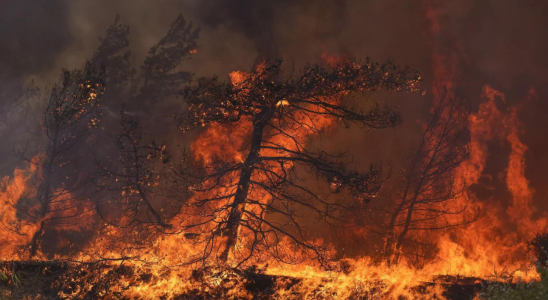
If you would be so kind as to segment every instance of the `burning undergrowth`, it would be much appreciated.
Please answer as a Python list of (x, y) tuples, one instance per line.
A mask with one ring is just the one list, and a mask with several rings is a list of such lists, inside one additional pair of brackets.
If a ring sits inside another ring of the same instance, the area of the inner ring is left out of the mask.
[[(430, 282), (417, 281), (417, 285), (406, 286), (404, 282), (398, 286), (386, 278), (387, 274), (383, 274), (383, 278), (372, 279), (376, 274), (367, 275), (368, 281), (353, 277), (357, 274), (327, 274), (323, 277), (298, 277), (267, 274), (266, 270), (254, 266), (244, 269), (217, 269), (209, 268), (180, 273), (180, 269), (164, 268), (139, 267), (126, 263), (98, 262), (87, 264), (63, 261), (34, 262), (3, 262), (1, 268), (2, 280), (0, 284), (3, 297), (10, 299), (468, 299), (480, 290), (483, 281), (477, 278), (461, 278), (450, 276), (441, 276)], [(394, 290), (399, 290), (397, 296)]]

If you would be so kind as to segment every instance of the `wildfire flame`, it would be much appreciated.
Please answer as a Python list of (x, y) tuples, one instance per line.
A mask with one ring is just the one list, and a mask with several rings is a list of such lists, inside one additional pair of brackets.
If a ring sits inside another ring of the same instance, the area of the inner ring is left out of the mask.
[[(436, 281), (436, 276), (446, 275), (490, 278), (502, 274), (516, 280), (539, 280), (539, 274), (526, 263), (527, 242), (538, 233), (548, 229), (548, 216), (538, 216), (532, 202), (534, 191), (525, 175), (527, 146), (521, 140), (522, 126), (519, 119), (519, 107), (501, 108), (508, 105), (505, 95), (486, 84), (479, 95), (483, 101), (468, 118), (469, 140), (469, 157), (455, 170), (454, 179), (460, 185), (469, 187), (484, 185), (484, 181), (492, 181), (486, 170), (489, 157), (489, 147), (494, 142), (502, 143), (509, 148), (508, 163), (502, 175), (504, 183), (511, 197), (511, 202), (506, 209), (501, 203), (502, 199), (482, 200), (472, 188), (466, 189), (457, 201), (469, 210), (483, 212), (483, 217), (469, 225), (445, 230), (436, 235), (437, 257), (419, 269), (411, 267), (403, 261), (397, 265), (388, 266), (368, 258), (341, 259), (338, 263), (342, 266), (336, 271), (326, 272), (320, 264), (308, 258), (307, 253), (295, 249), (289, 240), (283, 239), (280, 244), (299, 264), (282, 264), (275, 260), (263, 257), (249, 263), (276, 279), (272, 299), (345, 299), (363, 295), (387, 299), (412, 299), (443, 298), (444, 287)], [(200, 277), (197, 270), (204, 270), (201, 262), (187, 262), (201, 251), (192, 240), (192, 230), (179, 230), (142, 238), (128, 228), (121, 228), (105, 224), (94, 228), (89, 226), (93, 221), (89, 215), (81, 219), (82, 223), (69, 228), (76, 231), (96, 231), (93, 239), (73, 260), (80, 262), (108, 262), (112, 266), (120, 262), (131, 265), (136, 276), (121, 277), (111, 290), (129, 298), (174, 299), (181, 294), (195, 292), (197, 279), (193, 282), (187, 279), (199, 277), (208, 292), (220, 286), (228, 291), (226, 296), (241, 299), (253, 299), (254, 295), (246, 289), (247, 279), (235, 270), (221, 266)], [(24, 168), (15, 170), (13, 176), (2, 178), (0, 196), (0, 258), (4, 260), (22, 259), (40, 220), (32, 222), (18, 215), (17, 206), (36, 195), (37, 188), (33, 179), (40, 176), (39, 162), (43, 157), (38, 155)], [(192, 157), (197, 164), (208, 165), (220, 157), (230, 162), (244, 163), (253, 123), (244, 117), (232, 125), (210, 125), (204, 128), (191, 144)], [(286, 129), (287, 135), (274, 135), (267, 141), (295, 151), (320, 133), (327, 131), (338, 122), (335, 118), (317, 114), (313, 118), (301, 112), (293, 116), (301, 125)], [(454, 96), (458, 74), (456, 51), (446, 53), (434, 47), (432, 62), (435, 79), (433, 86), (433, 103), (439, 103), (446, 95)], [(174, 228), (185, 222), (194, 222), (200, 215), (199, 209), (190, 206), (170, 222)], [(248, 92), (244, 84), (251, 74), (241, 71), (235, 71), (230, 74), (232, 87), (242, 93)], [(440, 35), (443, 28), (437, 23), (437, 10), (429, 6), (425, 11), (425, 17), (429, 22), (431, 34)], [(246, 209), (259, 213), (259, 205), (271, 201), (271, 196), (256, 190), (250, 192), (250, 197), (258, 200), (259, 204), (246, 204)], [(237, 176), (230, 177), (213, 193), (226, 194), (237, 188)], [(321, 56), (325, 64), (334, 66), (346, 61), (346, 57), (333, 55), (323, 49)], [(237, 253), (246, 253), (246, 229), (241, 229), (242, 237), (234, 248)], [(291, 100), (279, 100), (275, 106), (281, 110), (291, 109)], [(318, 237), (313, 243), (325, 246), (331, 254), (336, 254), (336, 249)], [(263, 157), (286, 155), (267, 148), (260, 151)], [(81, 291), (61, 292), (57, 296), (64, 298), (77, 297)], [(274, 174), (284, 171), (277, 163), (268, 166)], [(329, 188), (334, 192), (339, 188), (335, 177)], [(256, 65), (257, 74), (265, 69), (265, 63)], [(134, 238), (145, 242), (137, 247), (132, 243)], [(72, 210), (63, 213), (80, 215), (85, 212)], [(264, 175), (253, 175), (256, 181), (265, 180)], [(223, 206), (228, 202), (220, 201), (214, 205)], [(334, 104), (338, 99), (323, 99)], [(292, 169), (295, 164), (289, 163), (285, 168)], [(82, 290), (93, 289), (89, 283)], [(532, 89), (528, 97), (536, 97)], [(36, 260), (46, 260), (44, 256), (38, 256)], [(151, 280), (135, 280), (140, 276)], [(227, 217), (220, 214), (217, 221)], [(190, 203), (196, 202), (198, 198), (191, 198)], [(109, 271), (99, 271), (103, 276)], [(57, 256), (60, 261), (67, 257)]]

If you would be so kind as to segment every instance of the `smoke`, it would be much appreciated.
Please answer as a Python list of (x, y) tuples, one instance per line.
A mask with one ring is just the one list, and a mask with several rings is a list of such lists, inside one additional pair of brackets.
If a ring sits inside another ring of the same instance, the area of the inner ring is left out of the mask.
[[(199, 2), (197, 9), (200, 20), (206, 25), (215, 28), (226, 26), (235, 31), (240, 32), (253, 41), (258, 55), (264, 58), (277, 58), (284, 44), (284, 33), (279, 30), (284, 22), (294, 22), (295, 14), (299, 14), (303, 18), (314, 16), (316, 20), (314, 38), (326, 38), (333, 37), (342, 32), (346, 26), (345, 17), (346, 2), (342, 1), (300, 0), (294, 1), (286, 0), (276, 1), (272, 0), (266, 1), (238, 0), (234, 1), (226, 0), (207, 0)], [(294, 28), (296, 32), (299, 28)]]
[(34, 74), (51, 68), (55, 59), (72, 41), (70, 34), (70, 23), (68, 19), (68, 9), (66, 2), (54, 0), (44, 1), (23, 0), (21, 1), (3, 1), (0, 5), (0, 39), (4, 42), (0, 43), (0, 78), (2, 82), (15, 80), (30, 74)]
[[(322, 51), (363, 59), (369, 55), (375, 60), (393, 59), (396, 63), (416, 68), (426, 80), (427, 96), (379, 94), (369, 95), (373, 100), (395, 102), (401, 106), (405, 123), (398, 129), (365, 133), (357, 129), (335, 131), (329, 145), (348, 147), (364, 167), (374, 160), (382, 160), (388, 165), (396, 166), (397, 158), (420, 133), (419, 120), (428, 118), (432, 100), (431, 87), (439, 74), (433, 66), (434, 52), (446, 58), (453, 54), (456, 71), (452, 80), (475, 110), (479, 104), (482, 85), (488, 84), (507, 95), (508, 105), (513, 107), (534, 89), (536, 93), (521, 109), (523, 143), (528, 145), (525, 174), (535, 192), (533, 202), (541, 212), (548, 209), (543, 198), (548, 192), (548, 159), (543, 129), (547, 128), (548, 94), (548, 23), (548, 3), (541, 1), (487, 0), (483, 1), (347, 0), (336, 1), (316, 0), (279, 0), (257, 1), (248, 0), (136, 1), (49, 1), (20, 0), (0, 3), (0, 104), (8, 103), (15, 93), (32, 78), (41, 83), (48, 84), (56, 80), (61, 67), (81, 67), (98, 45), (98, 39), (118, 14), (131, 28), (130, 44), (135, 66), (139, 66), (149, 48), (161, 38), (179, 13), (202, 29), (197, 54), (183, 63), (182, 68), (195, 73), (197, 77), (219, 75), (223, 80), (233, 70), (248, 71), (257, 60), (281, 57), (290, 65), (300, 66), (308, 62), (319, 62)], [(491, 146), (487, 170), (496, 181), (507, 166), (508, 146)], [(1, 132), (5, 141), (0, 153), (4, 157), (8, 157), (15, 142), (14, 135), (24, 129), (12, 131), (6, 130)], [(434, 7), (438, 27), (433, 28), (425, 16), (425, 7)], [(147, 118), (169, 116), (173, 113), (157, 111), (138, 117)], [(489, 183), (502, 188), (504, 179)], [(107, 110), (108, 115), (117, 116), (117, 112)]]

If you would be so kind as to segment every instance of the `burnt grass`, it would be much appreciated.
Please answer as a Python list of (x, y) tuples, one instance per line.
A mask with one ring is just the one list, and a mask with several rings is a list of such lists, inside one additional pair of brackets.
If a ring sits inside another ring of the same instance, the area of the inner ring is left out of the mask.
[[(39, 261), (13, 261), (9, 262), (0, 262), (0, 300), (21, 299), (131, 299), (124, 296), (124, 291), (133, 286), (145, 285), (162, 277), (172, 275), (169, 270), (163, 274), (155, 275), (141, 271), (137, 273), (133, 268), (122, 264), (114, 264), (105, 262), (88, 264), (54, 261), (49, 262)], [(277, 289), (284, 289), (290, 292), (292, 287), (301, 283), (301, 279), (288, 277), (267, 275), (255, 267), (242, 270), (234, 270), (219, 272), (203, 269), (193, 271), (190, 276), (180, 276), (181, 282), (190, 282), (192, 287), (175, 296), (176, 300), (190, 299), (195, 300), (218, 299), (239, 299), (234, 297), (229, 297), (230, 291), (234, 289), (243, 290), (254, 299), (272, 299)], [(446, 289), (443, 295), (446, 299), (457, 300), (471, 300), (487, 282), (478, 278), (447, 276), (438, 276), (435, 281)], [(380, 299), (385, 299), (373, 290), (368, 294), (360, 294), (352, 298), (357, 300)], [(425, 294), (429, 287), (434, 286), (435, 282), (426, 282), (422, 285), (415, 288), (417, 294)], [(337, 299), (336, 294), (327, 298), (317, 297), (313, 299)], [(302, 299), (293, 292), (290, 297), (294, 299)], [(211, 284), (213, 278), (216, 284)]]

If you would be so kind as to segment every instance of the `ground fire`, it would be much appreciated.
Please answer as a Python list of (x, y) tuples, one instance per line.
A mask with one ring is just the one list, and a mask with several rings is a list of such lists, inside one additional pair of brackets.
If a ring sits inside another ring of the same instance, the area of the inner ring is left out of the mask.
[[(528, 299), (548, 299), (548, 213), (538, 199), (541, 183), (529, 169), (538, 156), (538, 141), (528, 134), (532, 107), (544, 94), (542, 87), (528, 83), (513, 89), (490, 77), (470, 75), (475, 56), (466, 43), (447, 16), (462, 13), (444, 1), (419, 1), (408, 8), (417, 13), (427, 52), (427, 68), (415, 66), (403, 55), (394, 61), (375, 51), (370, 54), (324, 43), (328, 30), (318, 23), (316, 37), (295, 44), (313, 48), (308, 53), (287, 45), (295, 36), (308, 37), (309, 25), (322, 19), (333, 26), (352, 27), (350, 8), (362, 7), (349, 0), (340, 5), (308, 1), (255, 4), (242, 0), (239, 7), (222, 0), (210, 0), (187, 7), (196, 14), (175, 15), (158, 36), (158, 27), (141, 36), (128, 24), (139, 23), (115, 14), (91, 51), (70, 60), (72, 67), (59, 72), (34, 72), (10, 82), (0, 69), (2, 155), (7, 152), (0, 185), (0, 299)], [(251, 41), (254, 56), (231, 64), (229, 57), (241, 57), (248, 50), (214, 40), (220, 38)], [(73, 21), (82, 45), (88, 38), (82, 36), (88, 21)], [(58, 4), (93, 12), (91, 7), (60, 3), (38, 6), (45, 11)], [(340, 14), (349, 17), (348, 24), (331, 20)], [(48, 78), (32, 82), (30, 75)], [(315, 16), (315, 21), (294, 16)], [(295, 29), (286, 31), (290, 19)]]

